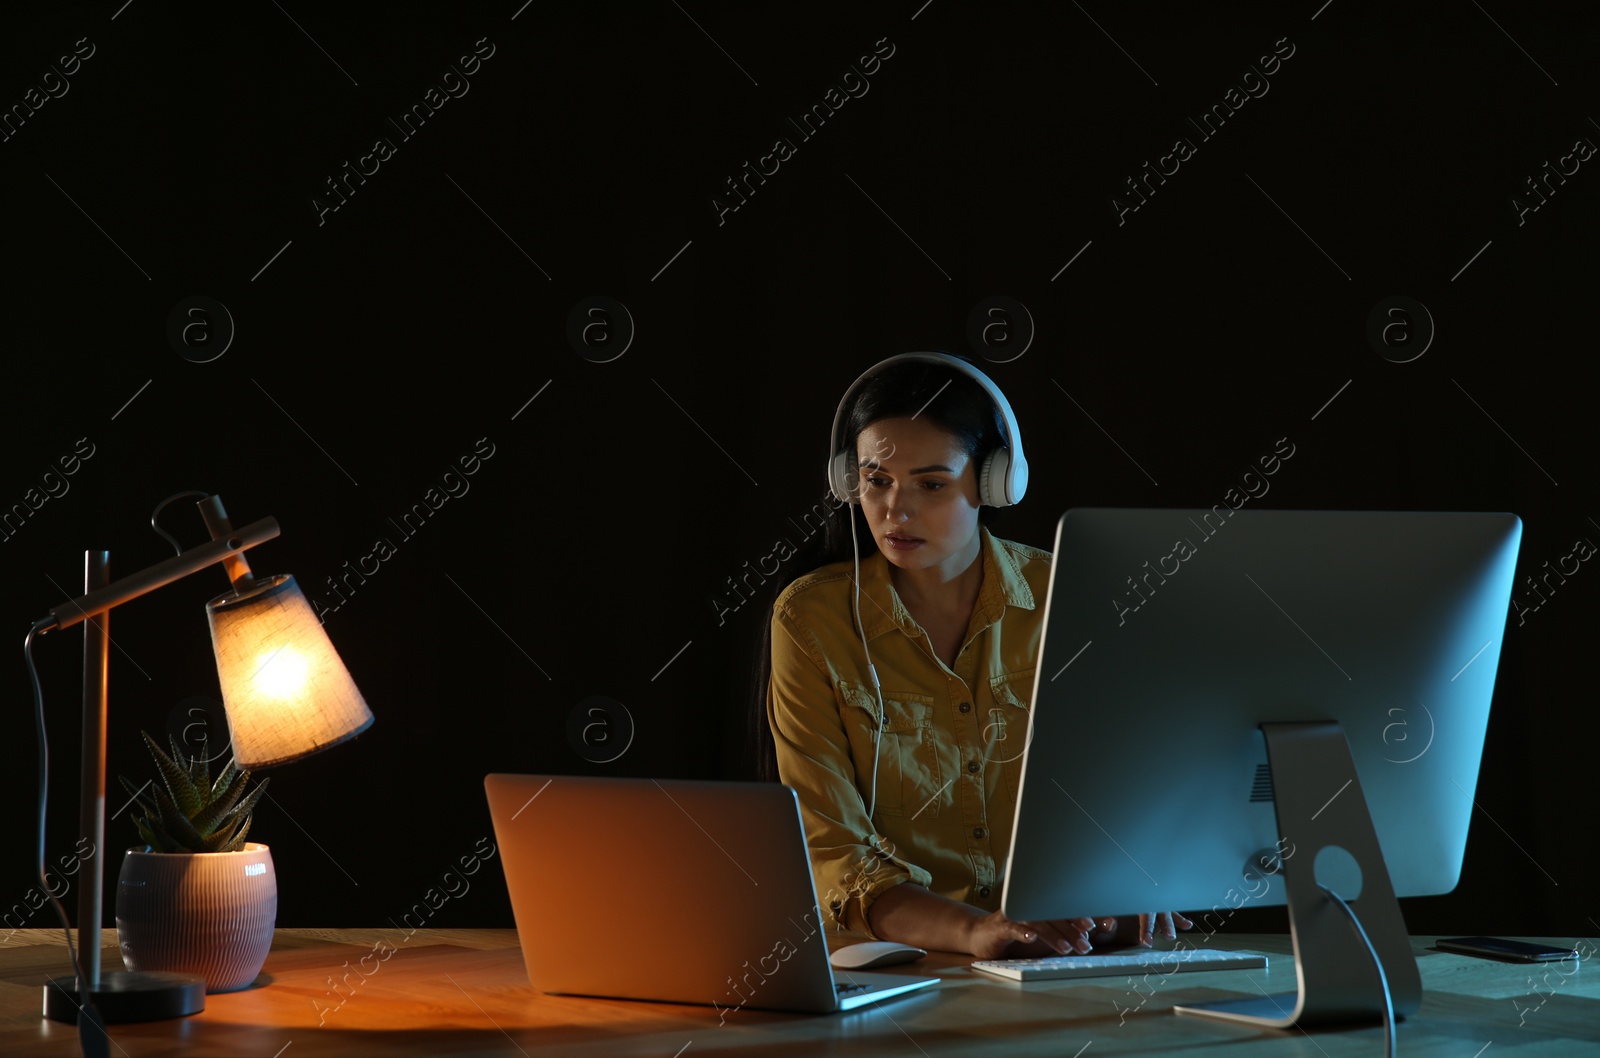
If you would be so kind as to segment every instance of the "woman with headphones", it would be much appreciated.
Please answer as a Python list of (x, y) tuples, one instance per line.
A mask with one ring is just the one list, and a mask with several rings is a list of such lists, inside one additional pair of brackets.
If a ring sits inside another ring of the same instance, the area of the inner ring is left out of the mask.
[(1003, 393), (968, 360), (939, 353), (907, 353), (876, 364), (853, 383), (836, 412), (830, 449), (828, 501), (836, 506), (806, 572), (780, 591), (773, 606), (762, 662), (770, 664), (763, 707), (773, 753), (765, 761), (798, 794), (821, 910), (837, 927), (922, 947), (997, 959), (1080, 953), (1111, 941), (1150, 944), (1156, 930), (1170, 939), (1193, 923), (1176, 913), (1029, 922), (1013, 922), (998, 909), (1013, 825), (1051, 562), (1050, 553), (990, 534), (992, 511), (1022, 499), (1029, 477), (1018, 426)]

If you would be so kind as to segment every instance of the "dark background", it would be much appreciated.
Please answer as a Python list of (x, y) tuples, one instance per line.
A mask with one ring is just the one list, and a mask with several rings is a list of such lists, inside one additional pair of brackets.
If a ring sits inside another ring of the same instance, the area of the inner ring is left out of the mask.
[[(8, 11), (0, 41), (0, 102), (10, 108), (82, 37), (95, 47), (69, 84), (2, 143), (7, 374), (0, 504), (19, 503), (82, 437), (94, 448), (69, 484), (0, 541), (3, 600), (14, 633), (79, 589), (84, 549), (109, 548), (116, 575), (172, 553), (145, 523), (156, 502), (184, 488), (219, 492), (237, 525), (275, 515), (284, 533), (248, 556), (257, 573), (293, 572), (310, 596), (337, 603), (325, 581), (388, 536), (399, 548), (325, 622), (377, 719), (360, 740), (275, 771), (250, 836), (273, 846), (283, 926), (383, 925), (411, 907), (492, 830), (481, 785), (487, 771), (746, 779), (747, 673), (766, 612), (751, 603), (718, 617), (717, 599), (823, 496), (823, 440), (844, 387), (870, 364), (909, 349), (966, 351), (982, 362), (1016, 407), (1034, 472), (1028, 500), (995, 523), (1000, 535), (1046, 548), (1069, 506), (1209, 506), (1280, 436), (1298, 451), (1257, 507), (1515, 511), (1525, 521), (1519, 579), (1600, 535), (1594, 464), (1593, 315), (1600, 159), (1586, 162), (1520, 224), (1511, 196), (1582, 136), (1598, 144), (1594, 10), (1575, 4), (1087, 5), (1050, 4), (521, 5), (514, 1), (427, 6), (88, 4)], [(1506, 636), (1463, 878), (1453, 895), (1403, 902), (1414, 932), (1593, 935), (1600, 908), (1590, 877), (1597, 574), (1586, 566)], [(219, 697), (202, 604), (227, 587), (219, 567), (112, 613), (110, 771), (142, 782), (153, 773), (139, 742)], [(0, 905), (19, 903), (32, 885), (37, 770), (27, 672), (13, 654), (3, 737), (6, 834)], [(74, 629), (39, 641), (51, 745), (50, 861), (74, 845), (81, 638)], [(883, 37), (894, 46), (867, 90), (804, 142), (787, 124)], [(597, 694), (625, 705), (636, 732), (609, 764), (568, 732), (575, 708)], [(494, 54), (407, 142), (388, 125), (482, 37)], [(1187, 125), (1283, 39), (1294, 53), (1208, 142)], [(485, 437), (495, 454), (408, 540), (388, 526)], [(1181, 134), (1199, 151), (1120, 224), (1110, 197)], [(440, 926), (512, 925), (498, 866), (435, 915)], [(198, 294), (225, 304), (237, 333), (215, 360), (219, 329), (174, 346), (165, 328), (175, 305)], [(782, 134), (799, 149), (720, 225), (711, 197)], [(567, 338), (568, 313), (594, 294), (623, 303), (637, 332), (595, 331), (588, 358)], [(318, 224), (325, 183), (383, 134), (398, 150)], [(1425, 304), (1438, 334), (1417, 359), (1426, 326), (1410, 316), (1387, 347), (1367, 339), (1368, 313), (1394, 294)], [(1036, 332), (1023, 354), (1017, 319), (974, 348), (967, 317), (993, 294), (1025, 304)], [(107, 826), (106, 925), (121, 851), (136, 839), (125, 812)], [(188, 547), (205, 539), (200, 519), (182, 502), (161, 519)], [(573, 874), (632, 869), (622, 848), (611, 863), (562, 865)], [(1278, 929), (1281, 908), (1237, 920)], [(1150, 733), (1129, 727), (1128, 757)]]

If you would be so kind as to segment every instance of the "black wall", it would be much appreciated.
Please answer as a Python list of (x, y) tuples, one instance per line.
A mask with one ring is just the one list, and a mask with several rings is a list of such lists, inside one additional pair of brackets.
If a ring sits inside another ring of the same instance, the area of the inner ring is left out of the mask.
[[(257, 571), (296, 574), (378, 718), (359, 741), (277, 770), (251, 835), (274, 848), (282, 925), (383, 925), (415, 904), (491, 832), (481, 780), (490, 771), (746, 779), (744, 682), (766, 612), (729, 594), (728, 579), (759, 563), (822, 496), (824, 438), (843, 387), (872, 362), (911, 349), (967, 350), (986, 363), (1017, 409), (1035, 473), (1028, 500), (996, 523), (1001, 535), (1046, 547), (1069, 506), (1208, 506), (1283, 435), (1298, 452), (1259, 507), (1514, 511), (1526, 524), (1519, 580), (1600, 537), (1594, 454), (1593, 300), (1600, 169), (1594, 10), (1577, 4), (1456, 4), (1046, 5), (1042, 4), (530, 5), (129, 5), (113, 2), (8, 11), (0, 41), (0, 101), (9, 109), (69, 84), (0, 142), (7, 369), (0, 503), (24, 505), (0, 542), (4, 612), (18, 642), (32, 619), (79, 590), (84, 549), (107, 548), (123, 574), (172, 553), (145, 523), (157, 501), (184, 488), (219, 492), (237, 525), (273, 514), (284, 533), (249, 556)], [(1416, 931), (1592, 934), (1600, 908), (1587, 873), (1598, 573), (1583, 563), (1537, 610), (1509, 620), (1461, 887), (1405, 906)], [(220, 570), (186, 580), (112, 613), (110, 771), (144, 782), (151, 769), (138, 740), (218, 695), (202, 604), (227, 587)], [(16, 654), (6, 670), (0, 906), (23, 902), (32, 885), (37, 768), (27, 674)], [(75, 630), (38, 643), (52, 746), (50, 860), (74, 847), (80, 639)], [(593, 764), (568, 733), (573, 709), (597, 694), (624, 704), (637, 730), (620, 759)], [(441, 925), (511, 925), (497, 866), (435, 914)], [(869, 85), (805, 140), (789, 123), (877, 48)], [(1189, 122), (1211, 107), (1277, 49), (1269, 86), (1205, 139)], [(480, 66), (408, 139), (390, 125), (477, 46)], [(615, 307), (583, 356), (568, 317), (596, 294), (624, 304), (636, 331), (627, 347)], [(996, 294), (1027, 307), (1032, 344), (1017, 319), (971, 346), (968, 314)], [(796, 148), (738, 209), (725, 184), (782, 136)], [(224, 304), (236, 330), (225, 352), (214, 306), (184, 342), (168, 339), (168, 318), (195, 295)], [(382, 539), (395, 550), (340, 600), (327, 584)], [(120, 852), (136, 839), (124, 812), (106, 835), (107, 924)], [(1369, 317), (1393, 295), (1426, 306), (1395, 317), (1387, 342), (1369, 340)], [(446, 498), (408, 538), (389, 523), (437, 487)], [(186, 502), (162, 520), (189, 547), (205, 533)], [(1125, 188), (1148, 161), (1170, 171), (1144, 203)], [(341, 204), (325, 187), (348, 163), (370, 171)], [(78, 446), (93, 453), (68, 477), (43, 475)], [(622, 848), (611, 863), (571, 864), (572, 875), (632, 869)], [(493, 451), (472, 476), (441, 477), (478, 448)], [(1197, 150), (1161, 163), (1181, 135)], [(383, 136), (395, 151), (361, 162)]]

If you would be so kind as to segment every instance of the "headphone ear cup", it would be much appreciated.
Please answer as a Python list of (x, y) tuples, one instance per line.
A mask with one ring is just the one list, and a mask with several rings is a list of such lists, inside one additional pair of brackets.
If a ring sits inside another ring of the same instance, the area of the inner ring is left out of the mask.
[(1010, 467), (1010, 452), (1004, 447), (998, 447), (985, 459), (980, 476), (980, 504), (996, 507), (1009, 506), (1014, 502), (1007, 493), (1007, 485)]
[(1020, 445), (1017, 453), (1008, 452), (1008, 462), (1006, 479), (1008, 490), (1008, 497), (1011, 504), (1019, 504), (1026, 494), (1029, 478), (1029, 467), (1025, 456), (1020, 453)]
[(832, 456), (829, 466), (829, 480), (832, 493), (840, 503), (855, 504), (858, 500), (857, 492), (849, 487), (850, 481), (849, 471), (850, 467), (849, 452), (841, 451)]

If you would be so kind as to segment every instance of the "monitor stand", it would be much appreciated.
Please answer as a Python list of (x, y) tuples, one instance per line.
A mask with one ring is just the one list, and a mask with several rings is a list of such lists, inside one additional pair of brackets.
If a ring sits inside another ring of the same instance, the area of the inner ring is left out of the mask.
[[(1417, 1012), (1421, 1001), (1420, 975), (1344, 732), (1336, 722), (1260, 724), (1267, 746), (1283, 860), (1281, 867), (1298, 979), (1298, 992), (1183, 1005), (1175, 1011), (1257, 1026), (1283, 1028), (1356, 1022), (1372, 1024), (1381, 1020), (1384, 1009), (1381, 987), (1370, 955), (1345, 913), (1318, 886), (1316, 862), (1323, 849), (1343, 849), (1359, 868), (1359, 904), (1336, 883), (1328, 886), (1351, 904), (1383, 965), (1397, 1018)], [(1329, 861), (1349, 859), (1335, 851)]]

